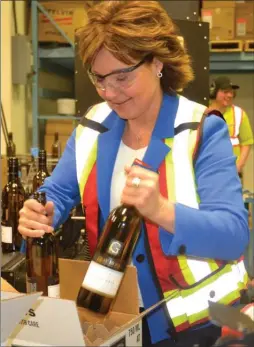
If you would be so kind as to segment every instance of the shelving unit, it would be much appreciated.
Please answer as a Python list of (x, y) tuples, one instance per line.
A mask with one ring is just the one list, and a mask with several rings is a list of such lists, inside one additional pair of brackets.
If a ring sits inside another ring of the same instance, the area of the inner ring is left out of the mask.
[[(49, 119), (74, 120), (78, 120), (78, 117), (65, 115), (63, 116), (54, 114), (50, 115), (44, 115), (39, 113), (39, 98), (47, 98), (51, 99), (66, 98), (74, 98), (74, 86), (72, 93), (60, 91), (52, 89), (39, 88), (39, 75), (40, 71), (52, 72), (62, 76), (72, 76), (74, 82), (74, 57), (75, 53), (74, 45), (59, 26), (55, 22), (42, 5), (37, 0), (31, 1), (32, 31), (33, 68), (32, 93), (32, 109), (33, 125), (32, 144), (33, 148), (37, 148), (39, 145), (39, 121), (44, 121)], [(52, 24), (61, 34), (65, 39), (68, 46), (64, 47), (50, 48), (40, 47), (38, 41), (38, 15), (39, 11), (43, 13)]]
[(219, 71), (224, 72), (254, 72), (254, 53), (250, 52), (235, 52), (221, 53), (217, 52), (219, 53), (211, 53), (210, 56), (210, 71), (213, 72)]
[[(32, 138), (33, 147), (37, 147), (39, 142), (38, 129), (39, 131), (39, 121), (44, 121), (49, 119), (74, 120), (79, 119), (79, 117), (54, 115), (45, 115), (39, 114), (38, 107), (38, 100), (40, 97), (44, 97), (56, 99), (62, 97), (74, 97), (73, 94), (46, 89), (40, 89), (38, 86), (38, 75), (41, 70), (53, 72), (65, 76), (70, 75), (75, 76), (74, 69), (74, 62), (75, 52), (74, 45), (39, 2), (34, 0), (32, 2), (32, 42), (34, 62), (34, 70), (32, 92), (33, 96), (32, 101), (33, 125), (33, 140)], [(225, 52), (211, 53), (210, 56), (210, 72), (222, 72), (220, 73), (236, 72), (243, 73), (254, 72), (254, 52)], [(38, 43), (38, 11), (41, 11), (61, 34), (66, 39), (67, 47), (48, 48), (40, 47)]]

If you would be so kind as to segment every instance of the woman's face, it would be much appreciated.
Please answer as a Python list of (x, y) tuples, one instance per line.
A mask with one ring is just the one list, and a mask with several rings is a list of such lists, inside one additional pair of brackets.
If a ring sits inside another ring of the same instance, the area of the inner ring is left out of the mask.
[[(103, 90), (97, 87), (97, 92), (120, 117), (124, 119), (131, 120), (138, 118), (148, 110), (153, 104), (156, 98), (161, 98), (161, 91), (160, 80), (156, 74), (162, 70), (163, 64), (154, 58), (151, 63), (146, 63), (142, 64), (131, 72), (117, 73), (104, 78), (97, 77), (98, 84), (102, 85), (105, 90)], [(102, 48), (97, 55), (91, 67), (91, 72), (97, 75), (101, 75), (103, 76), (122, 69), (131, 67), (116, 59), (109, 51), (104, 48)], [(132, 65), (140, 64), (139, 60)]]

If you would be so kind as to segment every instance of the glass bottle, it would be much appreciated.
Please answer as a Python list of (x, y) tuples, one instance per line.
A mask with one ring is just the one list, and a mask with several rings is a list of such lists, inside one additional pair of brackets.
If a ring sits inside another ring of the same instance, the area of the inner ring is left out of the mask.
[(9, 157), (8, 160), (8, 183), (4, 188), (2, 192), (2, 216), (1, 221), (2, 243), (2, 249), (3, 253), (18, 251), (20, 248), (22, 240), (22, 237), (18, 230), (19, 211), (23, 206), (25, 199), (25, 192), (23, 187), (19, 178), (19, 165), (17, 157)]
[(16, 146), (14, 142), (13, 141), (13, 134), (14, 133), (10, 132), (8, 134), (7, 154), (7, 157), (15, 157), (16, 153)]
[[(42, 237), (38, 237), (34, 238), (28, 237), (27, 240), (26, 250), (27, 272), (27, 292), (29, 293), (37, 291), (42, 291), (44, 296), (59, 298), (60, 294), (59, 276), (58, 253), (58, 241), (54, 234), (49, 233), (45, 233)], [(45, 206), (46, 202), (46, 196), (44, 192), (34, 192), (34, 198), (43, 205)]]
[(78, 294), (76, 302), (79, 307), (86, 308), (99, 313), (107, 313), (116, 295), (122, 280), (126, 267), (130, 261), (132, 254), (134, 248), (140, 233), (141, 227), (141, 217), (134, 206), (120, 205), (111, 212), (105, 225), (93, 258), (89, 266)]
[(48, 172), (47, 165), (47, 154), (45, 150), (41, 150), (39, 151), (38, 162), (38, 170), (33, 179), (33, 190), (34, 192), (38, 190), (41, 185), (43, 185), (44, 182), (46, 178), (50, 176)]

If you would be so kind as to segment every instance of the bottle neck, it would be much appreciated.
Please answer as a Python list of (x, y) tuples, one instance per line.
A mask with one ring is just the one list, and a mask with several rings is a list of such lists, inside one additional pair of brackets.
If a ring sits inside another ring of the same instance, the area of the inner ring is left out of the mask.
[(15, 181), (16, 183), (19, 179), (18, 171), (10, 171), (8, 175), (8, 178), (9, 182)]
[(47, 171), (47, 164), (46, 157), (41, 157), (43, 158), (39, 158), (38, 164), (39, 170)]

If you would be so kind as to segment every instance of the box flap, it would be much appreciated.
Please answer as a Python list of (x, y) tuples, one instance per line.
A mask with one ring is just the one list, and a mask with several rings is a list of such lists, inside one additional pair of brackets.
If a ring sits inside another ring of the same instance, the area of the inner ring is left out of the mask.
[[(75, 301), (77, 297), (80, 287), (90, 262), (84, 261), (65, 259), (59, 259), (60, 281), (61, 284), (60, 289), (60, 294), (61, 298)], [(134, 315), (138, 315), (139, 313), (138, 288), (137, 283), (137, 273), (136, 268), (132, 266), (128, 266), (127, 268), (117, 296), (115, 301), (112, 307), (112, 311), (124, 313)]]
[(1, 318), (2, 316), (1, 323), (1, 343), (5, 341), (14, 329), (15, 327), (28, 311), (41, 294), (42, 293), (37, 293), (26, 295), (18, 293), (10, 292), (1, 292)]
[(9, 284), (6, 280), (1, 277), (1, 291), (12, 292), (16, 292), (17, 294), (17, 290)]
[(34, 345), (63, 346), (84, 346), (84, 340), (75, 304), (73, 301), (44, 297), (40, 297), (32, 307), (30, 306), (29, 314), (25, 316), (14, 330), (10, 337), (12, 345), (17, 345), (21, 346)]

